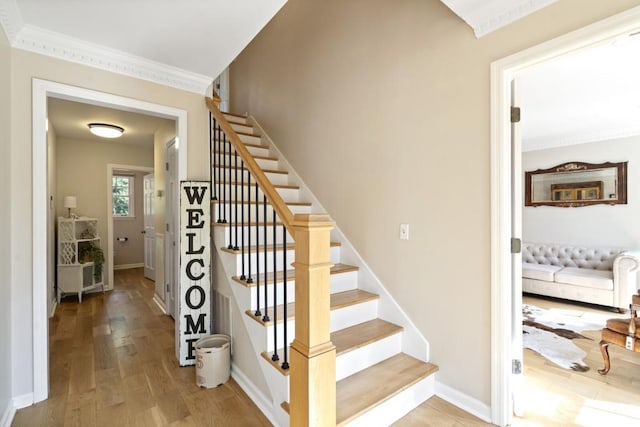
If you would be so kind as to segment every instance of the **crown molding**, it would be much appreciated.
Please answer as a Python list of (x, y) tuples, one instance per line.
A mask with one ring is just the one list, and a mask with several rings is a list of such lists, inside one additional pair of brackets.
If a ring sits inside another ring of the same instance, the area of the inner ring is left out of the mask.
[(4, 29), (7, 38), (11, 45), (19, 32), (23, 25), (22, 17), (15, 0), (0, 0), (0, 24)]
[(621, 130), (613, 130), (601, 131), (585, 132), (568, 137), (564, 136), (545, 138), (523, 139), (522, 144), (522, 152), (529, 152), (554, 148), (566, 147), (569, 146), (589, 143), (610, 141), (615, 140), (632, 137), (640, 135), (640, 127), (636, 126)]
[(498, 15), (490, 17), (480, 24), (473, 27), (475, 36), (478, 38), (495, 31), (513, 22), (552, 4), (558, 0), (521, 0), (514, 2), (509, 0), (510, 7), (508, 7), (505, 11)]
[(14, 37), (11, 43), (12, 48), (25, 50), (59, 59), (76, 63), (148, 81), (202, 95), (206, 94), (207, 90), (212, 83), (213, 77), (195, 73), (107, 47), (83, 41), (78, 39), (30, 25), (24, 25)]

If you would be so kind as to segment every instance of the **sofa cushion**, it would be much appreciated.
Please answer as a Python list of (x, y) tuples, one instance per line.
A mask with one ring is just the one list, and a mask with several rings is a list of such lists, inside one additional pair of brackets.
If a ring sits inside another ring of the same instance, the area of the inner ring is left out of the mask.
[(555, 273), (555, 282), (568, 284), (585, 287), (607, 290), (613, 290), (613, 271), (608, 271), (579, 268), (575, 268), (567, 267)]
[(551, 282), (554, 281), (554, 274), (558, 271), (562, 269), (562, 267), (555, 266), (551, 265), (547, 265), (530, 263), (523, 263), (522, 268), (522, 277), (525, 278), (534, 279)]

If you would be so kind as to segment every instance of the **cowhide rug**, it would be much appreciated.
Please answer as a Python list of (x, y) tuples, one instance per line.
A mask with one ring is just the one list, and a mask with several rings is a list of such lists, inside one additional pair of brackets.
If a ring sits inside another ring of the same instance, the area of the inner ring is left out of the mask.
[(538, 353), (550, 361), (563, 368), (581, 372), (589, 371), (589, 368), (583, 360), (587, 356), (586, 352), (573, 343), (574, 338), (594, 341), (580, 333), (586, 330), (599, 330), (604, 326), (607, 316), (587, 315), (579, 311), (551, 309), (549, 310), (530, 305), (523, 304), (523, 346)]

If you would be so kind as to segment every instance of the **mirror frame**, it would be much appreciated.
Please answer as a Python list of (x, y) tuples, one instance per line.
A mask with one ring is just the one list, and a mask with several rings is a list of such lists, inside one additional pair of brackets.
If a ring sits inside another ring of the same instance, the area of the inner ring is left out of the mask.
[[(616, 163), (608, 162), (597, 164), (578, 162), (568, 162), (546, 169), (541, 169), (525, 172), (525, 206), (539, 206), (578, 207), (602, 204), (608, 205), (627, 204), (627, 166), (628, 162), (620, 162)], [(534, 175), (556, 173), (580, 171), (598, 169), (604, 169), (606, 168), (616, 168), (617, 174), (617, 184), (616, 188), (618, 197), (615, 199), (607, 199), (571, 201), (548, 201), (536, 202), (532, 201), (532, 179)]]

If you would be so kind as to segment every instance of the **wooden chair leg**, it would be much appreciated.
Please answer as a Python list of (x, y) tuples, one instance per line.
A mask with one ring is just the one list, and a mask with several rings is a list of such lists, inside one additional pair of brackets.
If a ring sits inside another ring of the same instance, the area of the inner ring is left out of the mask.
[(605, 365), (603, 369), (599, 369), (598, 372), (601, 375), (605, 375), (609, 372), (610, 368), (610, 357), (608, 351), (608, 347), (610, 343), (603, 340), (601, 340), (599, 344), (600, 345), (600, 349), (604, 360)]

